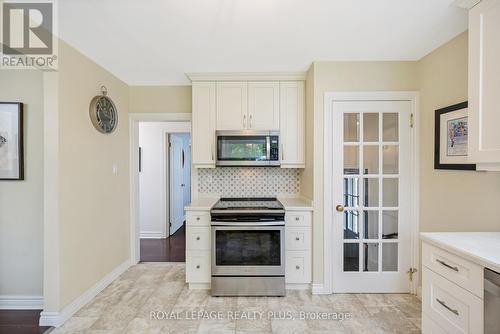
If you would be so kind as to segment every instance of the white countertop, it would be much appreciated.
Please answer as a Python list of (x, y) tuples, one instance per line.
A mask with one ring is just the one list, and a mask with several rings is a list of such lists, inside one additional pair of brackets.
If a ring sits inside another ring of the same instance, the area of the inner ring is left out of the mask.
[[(286, 210), (293, 211), (312, 211), (312, 205), (311, 201), (300, 198), (277, 198), (282, 203)], [(201, 198), (194, 200), (189, 204), (185, 208), (186, 211), (197, 211), (210, 210), (214, 204), (220, 199), (214, 196), (213, 198)]]
[(201, 198), (193, 200), (191, 203), (186, 206), (185, 205), (185, 210), (188, 211), (199, 211), (204, 210), (209, 211), (212, 207), (219, 199), (218, 197), (213, 197), (215, 198)]
[(465, 258), (489, 269), (500, 272), (500, 232), (420, 232), (421, 240), (429, 243)]

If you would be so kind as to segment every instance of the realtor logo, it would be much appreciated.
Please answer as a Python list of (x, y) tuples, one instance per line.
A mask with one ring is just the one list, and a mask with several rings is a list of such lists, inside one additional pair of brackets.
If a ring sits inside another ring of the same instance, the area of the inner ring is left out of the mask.
[(2, 1), (2, 32), (0, 68), (5, 69), (11, 68), (16, 69), (24, 68), (31, 69), (35, 68), (42, 69), (55, 69), (57, 64), (57, 57), (54, 52), (57, 46), (57, 41), (54, 32), (55, 21), (54, 8), (54, 1), (41, 1), (31, 0), (30, 2), (19, 0), (17, 1)]

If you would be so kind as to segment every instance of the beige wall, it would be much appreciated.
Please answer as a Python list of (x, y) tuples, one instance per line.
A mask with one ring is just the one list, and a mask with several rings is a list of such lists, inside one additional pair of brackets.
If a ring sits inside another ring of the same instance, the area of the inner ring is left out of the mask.
[[(314, 131), (306, 131), (306, 147), (313, 148), (313, 155), (310, 159), (313, 170), (313, 174), (306, 171), (303, 175), (301, 187), (312, 182), (314, 207), (313, 222), (313, 283), (323, 283), (323, 277), (323, 184), (323, 163), (324, 149), (323, 145), (324, 107), (324, 93), (334, 91), (418, 91), (418, 80), (415, 62), (314, 62), (313, 67), (313, 74), (314, 88), (314, 115), (311, 115), (310, 105), (308, 104), (306, 120), (313, 117)], [(310, 189), (306, 185), (306, 192)]]
[(420, 60), (418, 64), (418, 70), (420, 77), (421, 98), (420, 103), (420, 163), (420, 231), (500, 231), (500, 177), (500, 173), (490, 172), (451, 171), (433, 169), (434, 157), (434, 110), (467, 100), (467, 72), (468, 36), (466, 32), (457, 37)]
[(301, 173), (301, 195), (308, 199), (313, 199), (313, 193), (314, 189), (313, 182), (314, 165), (313, 160), (313, 151), (314, 147), (313, 143), (314, 127), (314, 77), (314, 64), (312, 64), (307, 72), (305, 87), (305, 100), (306, 104), (305, 119), (305, 136), (306, 140), (305, 147), (305, 167)]
[(130, 112), (135, 113), (191, 113), (191, 106), (192, 102), (191, 95), (191, 86), (130, 86)]
[(43, 268), (43, 178), (43, 81), (42, 73), (37, 71), (19, 70), (0, 70), (0, 102), (22, 102), (24, 106), (24, 135), (25, 181), (0, 181), (0, 299), (5, 295), (20, 296), (42, 296)]
[[(124, 83), (66, 44), (61, 41), (59, 56), (59, 179), (59, 250), (60, 310), (66, 306), (121, 264), (129, 260), (129, 223), (129, 127), (128, 122), (129, 100), (129, 87)], [(100, 93), (100, 85), (105, 85), (119, 112), (117, 128), (114, 133), (107, 135), (99, 133), (92, 125), (89, 116), (89, 105), (92, 98)], [(113, 175), (112, 168), (115, 163), (118, 169), (117, 175)]]

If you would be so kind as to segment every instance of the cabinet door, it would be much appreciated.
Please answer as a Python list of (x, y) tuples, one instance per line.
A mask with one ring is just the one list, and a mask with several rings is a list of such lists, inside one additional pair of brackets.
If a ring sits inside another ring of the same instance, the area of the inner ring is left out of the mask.
[(469, 158), (472, 163), (500, 163), (500, 131), (497, 130), (500, 123), (500, 15), (500, 0), (483, 0), (469, 11)]
[(281, 168), (304, 168), (305, 162), (304, 152), (305, 128), (304, 83), (302, 80), (298, 82), (280, 82), (280, 129), (281, 151)]
[(193, 82), (192, 87), (192, 157), (193, 165), (198, 168), (215, 167), (215, 136), (216, 114), (216, 86), (215, 82)]
[(217, 130), (242, 130), (247, 128), (248, 124), (247, 105), (248, 107), (247, 94), (247, 82), (217, 82)]
[(248, 82), (248, 129), (253, 130), (279, 130), (279, 82)]

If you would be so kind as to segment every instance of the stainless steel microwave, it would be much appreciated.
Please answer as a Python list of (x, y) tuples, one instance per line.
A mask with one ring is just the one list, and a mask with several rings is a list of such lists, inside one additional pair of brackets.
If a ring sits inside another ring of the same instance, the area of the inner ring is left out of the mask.
[(216, 166), (280, 166), (280, 140), (278, 131), (217, 131), (216, 136), (217, 157)]

